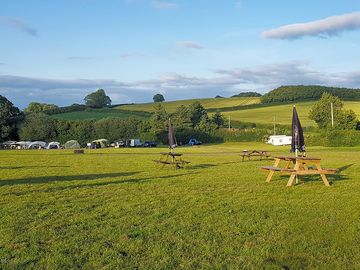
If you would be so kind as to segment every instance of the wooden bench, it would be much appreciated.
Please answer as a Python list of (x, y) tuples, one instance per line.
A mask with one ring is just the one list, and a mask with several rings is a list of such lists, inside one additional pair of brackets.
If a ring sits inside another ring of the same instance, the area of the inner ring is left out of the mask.
[(82, 149), (76, 149), (72, 152), (75, 154), (84, 154), (84, 150)]
[[(280, 172), (284, 174), (290, 175), (289, 182), (288, 180), (287, 186), (292, 186), (297, 178), (297, 176), (314, 175), (320, 175), (321, 178), (325, 186), (330, 186), (328, 181), (326, 175), (333, 174), (337, 173), (338, 169), (327, 168), (323, 168), (319, 165), (321, 160), (319, 158), (297, 157), (274, 157), (275, 162), (273, 166), (264, 166), (260, 168), (265, 171), (270, 171), (267, 177), (266, 182), (270, 182), (272, 177), (275, 172)], [(287, 164), (285, 168), (279, 167), (280, 161), (287, 161)], [(295, 164), (294, 165), (294, 169), (290, 168), (291, 163)]]
[(178, 153), (166, 152), (161, 152), (160, 155), (160, 159), (158, 160), (153, 160), (154, 162), (162, 165), (163, 168), (166, 165), (175, 165), (173, 166), (177, 169), (184, 168), (185, 165), (191, 163), (188, 161), (182, 160), (182, 154)]
[(243, 162), (246, 156), (247, 157), (249, 161), (250, 160), (252, 156), (259, 156), (261, 161), (263, 157), (267, 157), (266, 158), (270, 157), (270, 156), (266, 150), (243, 150), (242, 155), (241, 153), (242, 159)]

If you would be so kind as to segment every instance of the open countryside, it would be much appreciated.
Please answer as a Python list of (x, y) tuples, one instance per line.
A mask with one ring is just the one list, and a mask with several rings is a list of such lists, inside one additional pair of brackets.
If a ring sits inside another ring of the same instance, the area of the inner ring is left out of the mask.
[(349, 270), (360, 270), (360, 69), (360, 1), (322, 0), (283, 1), (245, 0), (210, 1), (150, 0), (106, 0), (76, 1), (0, 0), (0, 270)]
[[(213, 98), (204, 100), (200, 99), (184, 100), (172, 102), (164, 102), (165, 109), (169, 112), (174, 112), (178, 106), (185, 104), (190, 104), (196, 101), (198, 101), (207, 109), (219, 110), (228, 119), (229, 115), (233, 121), (241, 121), (262, 124), (266, 124), (273, 123), (275, 116), (276, 123), (284, 125), (291, 125), (291, 116), (288, 112), (294, 104), (276, 105), (261, 107), (249, 108), (238, 110), (238, 106), (242, 106), (255, 104), (259, 104), (260, 100), (257, 98), (227, 98), (217, 99)], [(141, 112), (154, 112), (154, 103), (147, 103), (149, 104), (123, 105), (111, 109), (105, 110), (104, 109), (79, 112), (68, 113), (53, 115), (54, 118), (63, 119), (100, 119), (108, 117), (125, 118), (130, 116), (135, 117), (145, 118), (149, 115), (141, 115)], [(298, 112), (302, 119), (303, 126), (315, 126), (315, 122), (308, 118), (309, 112), (314, 102), (295, 102)], [(344, 108), (354, 110), (357, 115), (360, 116), (360, 101), (344, 101)], [(223, 113), (222, 108), (228, 108)], [(235, 105), (236, 107), (232, 110)]]

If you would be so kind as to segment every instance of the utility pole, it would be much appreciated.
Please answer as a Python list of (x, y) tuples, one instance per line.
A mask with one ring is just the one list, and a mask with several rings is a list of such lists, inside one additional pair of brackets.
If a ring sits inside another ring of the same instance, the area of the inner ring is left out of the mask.
[(230, 132), (231, 129), (231, 116), (229, 114), (228, 128)]
[(274, 129), (274, 135), (276, 135), (276, 119), (275, 115), (273, 119)]
[(333, 103), (331, 103), (331, 117), (332, 129), (334, 126), (334, 114)]

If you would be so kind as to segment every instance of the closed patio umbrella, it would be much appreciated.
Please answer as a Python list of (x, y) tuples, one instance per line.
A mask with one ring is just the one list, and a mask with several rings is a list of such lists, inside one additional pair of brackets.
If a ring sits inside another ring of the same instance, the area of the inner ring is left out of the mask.
[(176, 139), (175, 137), (173, 128), (171, 123), (171, 119), (169, 117), (168, 128), (168, 139), (169, 147), (172, 153), (175, 148), (176, 146)]
[(305, 144), (304, 140), (303, 131), (297, 112), (295, 105), (294, 105), (293, 109), (292, 124), (292, 137), (291, 148), (291, 152), (295, 152), (297, 157), (297, 155), (298, 151), (303, 152), (305, 152)]

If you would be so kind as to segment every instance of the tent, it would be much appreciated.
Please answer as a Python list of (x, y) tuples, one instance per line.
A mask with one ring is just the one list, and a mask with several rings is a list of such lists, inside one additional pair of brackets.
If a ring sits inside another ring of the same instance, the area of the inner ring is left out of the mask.
[(46, 148), (49, 149), (60, 149), (61, 147), (60, 143), (58, 142), (50, 142), (47, 146)]
[(81, 148), (80, 143), (79, 145), (78, 141), (74, 140), (69, 140), (71, 141), (67, 141), (64, 145), (64, 148), (67, 149), (77, 149)]
[(94, 147), (92, 148), (105, 148), (109, 146), (109, 141), (105, 139), (98, 139), (93, 141), (92, 140), (92, 145), (96, 146)]
[(39, 149), (46, 148), (47, 144), (46, 142), (40, 141), (33, 141), (35, 142), (31, 142), (28, 146), (28, 149)]

